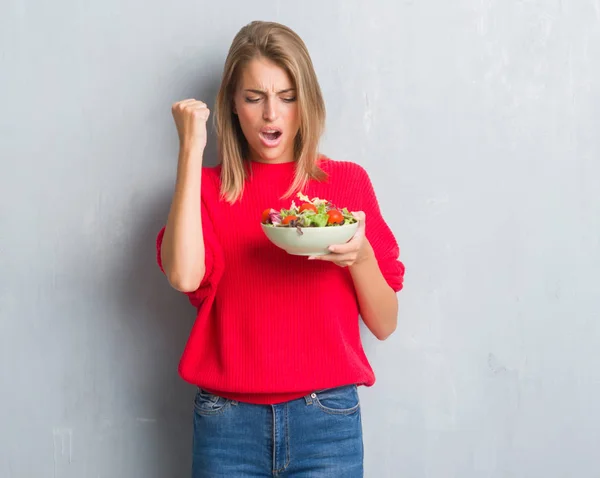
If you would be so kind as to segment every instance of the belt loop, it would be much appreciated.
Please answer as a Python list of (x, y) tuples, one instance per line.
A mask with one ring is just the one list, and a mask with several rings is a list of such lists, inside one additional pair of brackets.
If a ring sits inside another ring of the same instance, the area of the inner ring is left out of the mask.
[(310, 393), (312, 394), (307, 394), (304, 398), (306, 402), (307, 405), (312, 405), (314, 400), (317, 396), (315, 392)]

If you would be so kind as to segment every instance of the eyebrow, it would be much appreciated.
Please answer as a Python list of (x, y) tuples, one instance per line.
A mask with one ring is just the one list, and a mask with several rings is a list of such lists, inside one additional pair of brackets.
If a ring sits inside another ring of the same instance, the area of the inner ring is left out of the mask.
[[(266, 91), (262, 90), (254, 89), (245, 89), (244, 91), (253, 93), (258, 94), (266, 94)], [(278, 94), (282, 94), (291, 92), (295, 91), (295, 88), (290, 88), (282, 90), (281, 90), (276, 93)]]

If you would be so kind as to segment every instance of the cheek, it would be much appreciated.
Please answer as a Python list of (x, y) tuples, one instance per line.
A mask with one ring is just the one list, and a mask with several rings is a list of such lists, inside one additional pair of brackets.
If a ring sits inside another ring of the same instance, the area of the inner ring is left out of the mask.
[(255, 112), (251, 109), (246, 107), (238, 108), (238, 117), (241, 126), (243, 130), (249, 129), (253, 127), (256, 122), (256, 116)]
[(299, 111), (298, 107), (294, 105), (286, 110), (284, 114), (285, 114), (285, 119), (288, 124), (293, 125), (293, 127), (297, 129), (299, 127), (300, 119)]

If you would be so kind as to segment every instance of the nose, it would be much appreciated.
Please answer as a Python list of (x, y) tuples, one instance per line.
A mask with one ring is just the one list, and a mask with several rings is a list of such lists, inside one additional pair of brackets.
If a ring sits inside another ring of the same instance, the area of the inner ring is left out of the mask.
[(277, 118), (277, 108), (275, 99), (268, 97), (264, 104), (263, 118), (265, 121), (274, 122)]

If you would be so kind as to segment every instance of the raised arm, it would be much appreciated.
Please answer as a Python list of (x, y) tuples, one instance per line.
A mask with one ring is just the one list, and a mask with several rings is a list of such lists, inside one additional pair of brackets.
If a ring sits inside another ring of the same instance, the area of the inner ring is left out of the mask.
[(163, 269), (172, 287), (183, 292), (191, 292), (197, 289), (204, 276), (205, 270), (205, 253), (201, 213), (201, 177), (204, 151), (207, 139), (206, 123), (210, 113), (205, 103), (192, 99), (187, 99), (173, 105), (172, 111), (179, 135), (180, 145), (175, 189), (166, 225), (160, 253)]

